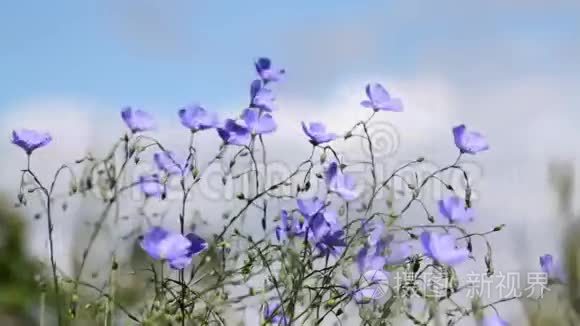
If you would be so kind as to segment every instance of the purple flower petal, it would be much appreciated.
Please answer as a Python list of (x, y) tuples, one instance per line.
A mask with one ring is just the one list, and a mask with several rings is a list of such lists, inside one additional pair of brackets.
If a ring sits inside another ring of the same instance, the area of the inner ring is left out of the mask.
[(249, 108), (244, 110), (242, 114), (242, 118), (251, 132), (255, 134), (262, 134), (271, 133), (276, 130), (277, 126), (272, 117), (269, 113), (262, 114), (256, 109)]
[(323, 123), (317, 122), (311, 122), (308, 126), (302, 121), (302, 128), (305, 134), (310, 138), (310, 142), (314, 145), (317, 145), (329, 142), (337, 138), (337, 135), (333, 133), (327, 133), (326, 128)]
[(565, 283), (567, 278), (566, 274), (561, 263), (556, 261), (552, 255), (547, 254), (540, 257), (540, 265), (542, 270), (548, 277), (548, 279), (561, 282), (561, 283)]
[(361, 106), (368, 108), (373, 108), (373, 103), (371, 101), (367, 100), (364, 100), (360, 102)]
[(45, 132), (39, 132), (34, 130), (26, 129), (20, 129), (12, 132), (12, 138), (11, 142), (21, 148), (29, 155), (35, 150), (48, 144), (52, 141), (51, 135)]
[(286, 238), (287, 236), (286, 232), (284, 228), (280, 226), (277, 226), (275, 230), (276, 237), (278, 241), (282, 241), (281, 240)]
[(356, 185), (353, 176), (343, 174), (340, 170), (337, 162), (332, 162), (325, 171), (325, 180), (329, 191), (336, 193), (342, 198), (347, 201), (355, 200), (358, 196), (358, 193), (356, 191)]
[(141, 190), (146, 196), (151, 197), (162, 197), (165, 192), (165, 186), (161, 183), (158, 175), (154, 174), (153, 175), (141, 176), (139, 179), (139, 183)]
[(388, 111), (399, 112), (403, 111), (403, 106), (401, 100), (397, 98), (391, 98), (390, 94), (386, 90), (381, 84), (377, 83), (371, 83), (366, 86), (366, 93), (369, 100), (362, 101), (361, 105), (368, 108), (372, 108), (376, 111)]
[(554, 260), (552, 255), (548, 254), (545, 255), (540, 257), (540, 265), (544, 273), (549, 274), (553, 271), (554, 264)]
[(388, 92), (384, 88), (381, 84), (377, 83), (368, 83), (365, 89), (368, 98), (374, 103), (387, 102), (391, 100), (391, 98)]
[(297, 205), (299, 210), (302, 214), (304, 217), (308, 218), (313, 216), (322, 211), (324, 207), (324, 201), (318, 198), (318, 197), (314, 197), (310, 199), (297, 199)]
[(345, 249), (346, 245), (346, 242), (344, 238), (344, 233), (341, 229), (340, 231), (330, 231), (321, 236), (316, 243), (316, 247), (320, 250), (320, 256), (324, 256), (331, 255), (335, 257), (341, 255)]
[(192, 256), (185, 255), (183, 256), (179, 256), (173, 259), (168, 261), (169, 266), (173, 269), (180, 270), (185, 268), (191, 264), (192, 260)]
[(134, 133), (142, 132), (152, 130), (155, 128), (155, 122), (150, 114), (142, 110), (134, 110), (130, 107), (127, 107), (122, 110), (121, 115), (125, 123), (130, 130)]
[(258, 79), (255, 79), (250, 85), (250, 96), (251, 100), (253, 100), (261, 89), (262, 89), (262, 81)]
[(467, 130), (466, 126), (462, 124), (453, 128), (453, 132), (455, 144), (462, 153), (475, 154), (479, 152), (485, 151), (489, 149), (489, 146), (484, 136), (477, 132)]
[(319, 213), (309, 218), (308, 223), (309, 230), (312, 235), (308, 237), (316, 241), (320, 241), (326, 235), (331, 232), (331, 228), (327, 221), (321, 213)]
[(338, 231), (343, 229), (343, 228), (338, 219), (338, 216), (336, 212), (331, 210), (324, 210), (324, 211), (320, 213), (323, 217), (333, 232)]
[(168, 151), (162, 151), (154, 154), (154, 161), (159, 169), (165, 172), (169, 175), (182, 174), (187, 166), (182, 166), (182, 164), (178, 162), (173, 153)]
[(377, 254), (374, 250), (370, 250), (364, 246), (359, 252), (357, 256), (357, 265), (361, 274), (368, 270), (382, 270), (386, 263), (386, 259), (381, 255)]
[(265, 305), (263, 309), (263, 313), (265, 321), (277, 326), (282, 325), (288, 325), (288, 318), (284, 315), (284, 311), (279, 302), (273, 302)]
[(275, 110), (275, 97), (271, 89), (267, 88), (263, 86), (261, 80), (254, 80), (251, 85), (250, 92), (251, 99), (250, 102), (250, 107), (259, 109), (266, 112), (270, 112)]
[(143, 250), (145, 250), (149, 256), (156, 260), (161, 259), (159, 248), (159, 243), (167, 237), (169, 233), (165, 230), (159, 227), (154, 227), (149, 230), (149, 232), (145, 234), (140, 244)]
[(373, 222), (371, 226), (370, 227), (371, 231), (368, 234), (368, 239), (367, 241), (370, 246), (374, 246), (378, 244), (380, 240), (382, 240), (384, 234), (385, 228), (383, 223), (381, 222)]
[(219, 119), (216, 113), (211, 113), (207, 111), (199, 105), (195, 104), (181, 109), (178, 112), (182, 125), (191, 130), (203, 130), (217, 127), (219, 124)]
[(286, 238), (291, 238), (296, 236), (300, 236), (304, 235), (308, 227), (308, 225), (299, 219), (292, 217), (286, 210), (282, 210), (280, 216), (281, 216), (280, 225), (276, 227), (276, 236), (279, 241)]
[(209, 245), (208, 245), (207, 241), (202, 238), (194, 233), (190, 233), (186, 235), (186, 238), (190, 241), (191, 245), (188, 249), (188, 255), (190, 256), (194, 256), (199, 254), (207, 249)]
[(218, 134), (226, 144), (245, 146), (249, 144), (251, 138), (251, 134), (250, 130), (246, 127), (242, 125), (231, 119), (227, 119), (224, 124), (223, 128), (218, 128)]
[(261, 79), (266, 83), (279, 81), (281, 77), (285, 74), (285, 69), (277, 69), (272, 67), (271, 59), (263, 57), (257, 59), (255, 63), (256, 70)]
[(388, 273), (381, 270), (369, 270), (363, 273), (362, 278), (364, 282), (359, 289), (354, 291), (353, 296), (354, 300), (359, 304), (379, 299), (385, 296), (389, 287), (388, 278)]
[(171, 261), (182, 257), (188, 255), (188, 250), (191, 244), (189, 240), (179, 233), (172, 233), (159, 227), (154, 227), (145, 234), (141, 242), (141, 246), (154, 260), (164, 260)]
[(448, 219), (450, 223), (460, 223), (469, 222), (474, 219), (474, 210), (465, 206), (465, 201), (460, 198), (456, 196), (451, 196), (439, 201), (438, 202), (439, 211), (441, 215)]
[(278, 241), (280, 241), (288, 236), (287, 230), (291, 229), (290, 228), (288, 212), (286, 210), (282, 210), (280, 215), (281, 215), (280, 225), (276, 227), (276, 236)]
[(465, 248), (457, 248), (455, 244), (456, 239), (451, 234), (441, 234), (434, 232), (425, 232), (421, 234), (421, 241), (424, 249), (425, 255), (442, 264), (453, 266), (464, 262), (469, 256), (469, 251)]
[(404, 242), (396, 243), (392, 242), (389, 248), (390, 252), (385, 259), (385, 264), (390, 265), (399, 265), (404, 263), (408, 259), (411, 254), (413, 249), (412, 245), (408, 242)]
[(156, 260), (163, 260), (167, 261), (170, 267), (174, 269), (182, 269), (188, 266), (191, 262), (193, 256), (206, 249), (208, 245), (206, 241), (192, 233), (185, 236), (179, 233), (170, 232), (160, 227), (153, 227), (144, 235), (140, 244), (143, 250), (152, 258)]

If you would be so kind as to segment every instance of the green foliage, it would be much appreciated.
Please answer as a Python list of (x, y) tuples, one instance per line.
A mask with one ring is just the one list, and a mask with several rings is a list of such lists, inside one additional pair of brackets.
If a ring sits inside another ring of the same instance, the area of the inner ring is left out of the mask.
[(570, 162), (563, 162), (559, 161), (550, 163), (549, 170), (549, 180), (556, 196), (558, 207), (557, 215), (563, 218), (566, 225), (566, 233), (563, 248), (563, 254), (568, 280), (567, 284), (553, 284), (547, 294), (536, 304), (528, 305), (528, 320), (532, 326), (552, 325), (557, 326), (570, 326), (580, 324), (580, 235), (580, 223), (570, 221), (575, 217), (572, 211), (574, 192), (574, 169)]
[(25, 234), (24, 224), (21, 218), (9, 209), (6, 201), (0, 199), (0, 309), (3, 315), (24, 316), (32, 304), (39, 300), (40, 294), (40, 289), (35, 278), (39, 269), (37, 265), (26, 255), (24, 242)]

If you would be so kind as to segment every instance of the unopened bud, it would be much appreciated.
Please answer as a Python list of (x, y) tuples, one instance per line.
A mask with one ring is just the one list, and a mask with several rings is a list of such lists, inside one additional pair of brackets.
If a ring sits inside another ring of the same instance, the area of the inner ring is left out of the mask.
[(320, 162), (321, 164), (325, 162), (327, 157), (327, 156), (326, 152), (323, 152), (320, 156)]
[(501, 225), (494, 227), (493, 231), (496, 232), (500, 231), (506, 226), (505, 224), (501, 224)]

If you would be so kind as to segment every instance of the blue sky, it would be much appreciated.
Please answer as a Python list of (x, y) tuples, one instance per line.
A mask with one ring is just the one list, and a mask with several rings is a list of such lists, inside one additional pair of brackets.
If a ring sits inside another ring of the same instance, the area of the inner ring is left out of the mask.
[[(468, 4), (451, 1), (434, 2), (414, 1), (299, 1), (285, 2), (263, 1), (194, 1), (132, 1), (68, 1), (51, 2), (13, 1), (4, 5), (0, 17), (0, 72), (0, 110), (5, 111), (17, 103), (31, 99), (58, 97), (70, 97), (90, 100), (115, 110), (128, 103), (153, 109), (164, 110), (194, 101), (222, 107), (246, 96), (248, 83), (253, 77), (252, 60), (259, 55), (270, 56), (289, 70), (286, 91), (304, 98), (323, 96), (336, 83), (355, 76), (373, 73), (391, 75), (401, 79), (412, 79), (433, 71), (475, 88), (501, 80), (524, 78), (538, 74), (559, 76), (578, 73), (579, 67), (574, 55), (579, 53), (579, 22), (578, 6), (566, 1), (555, 1), (548, 8), (539, 1), (492, 1)], [(474, 77), (469, 68), (486, 67)]]
[(129, 103), (176, 103), (197, 98), (219, 102), (226, 94), (246, 92), (246, 84), (253, 76), (251, 62), (258, 54), (275, 56), (282, 51), (276, 49), (280, 44), (279, 34), (298, 22), (309, 21), (325, 15), (342, 15), (345, 8), (339, 6), (329, 10), (331, 1), (320, 1), (314, 6), (305, 2), (287, 6), (273, 5), (269, 2), (258, 3), (240, 2), (236, 5), (219, 5), (201, 2), (197, 5), (189, 5), (184, 2), (169, 2), (162, 6), (162, 1), (144, 1), (142, 6), (130, 1), (120, 1), (117, 5), (112, 1), (93, 2), (62, 1), (50, 3), (13, 2), (2, 10), (0, 22), (0, 38), (3, 42), (1, 63), (4, 77), (1, 82), (0, 106), (29, 97), (58, 95), (94, 97), (106, 102), (122, 104)]

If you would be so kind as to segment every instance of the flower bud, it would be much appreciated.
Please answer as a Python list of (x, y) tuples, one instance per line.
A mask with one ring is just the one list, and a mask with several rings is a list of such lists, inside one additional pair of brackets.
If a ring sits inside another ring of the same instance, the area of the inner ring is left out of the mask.
[(506, 225), (505, 224), (501, 224), (501, 225), (494, 227), (493, 232), (497, 232), (502, 230)]

